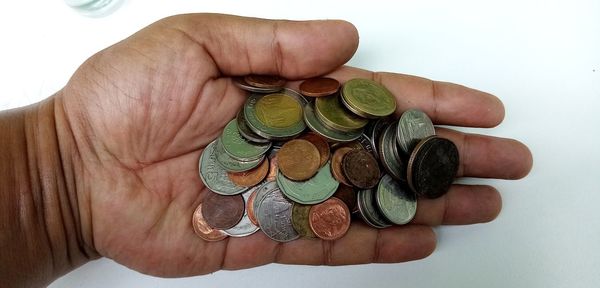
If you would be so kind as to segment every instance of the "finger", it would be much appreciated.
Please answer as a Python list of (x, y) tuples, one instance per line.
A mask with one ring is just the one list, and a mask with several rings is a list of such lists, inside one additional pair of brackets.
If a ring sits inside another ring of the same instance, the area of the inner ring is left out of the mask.
[(429, 199), (423, 198), (418, 200), (417, 213), (411, 223), (434, 226), (443, 224), (450, 225), (462, 225), (488, 222), (493, 220), (497, 217), (501, 210), (502, 204), (501, 196), (495, 188), (485, 185), (452, 185), (449, 192), (441, 197), (434, 199)]
[(277, 74), (287, 78), (304, 78), (326, 73), (338, 67), (349, 60), (355, 52), (358, 45), (358, 34), (356, 28), (348, 22), (336, 20), (318, 21), (304, 21), (270, 20), (215, 14), (189, 14), (171, 17), (164, 20), (176, 30), (186, 35), (195, 41), (201, 49), (205, 49), (210, 55), (221, 72), (228, 75), (265, 74)]
[(507, 179), (520, 179), (527, 175), (531, 169), (533, 161), (531, 153), (527, 146), (516, 140), (504, 138), (474, 134), (465, 133), (440, 127), (436, 127), (436, 134), (442, 137), (447, 138), (456, 144), (459, 151), (460, 161), (458, 176)]
[(222, 268), (231, 270), (249, 268), (274, 262), (284, 264), (333, 265), (340, 265), (374, 263), (390, 263), (401, 262), (419, 259), (426, 257), (434, 251), (436, 243), (435, 235), (430, 227), (418, 225), (397, 226), (379, 230), (368, 227), (361, 222), (352, 224), (348, 232), (343, 238), (333, 241), (327, 241), (316, 239), (300, 239), (285, 243), (277, 243), (268, 239), (262, 232), (243, 239), (229, 239), (227, 250), (223, 263)]
[(356, 68), (344, 66), (329, 75), (343, 82), (355, 78), (367, 78), (375, 80), (389, 89), (396, 98), (398, 103), (396, 114), (412, 108), (417, 108), (427, 113), (435, 124), (477, 127), (492, 127), (498, 125), (504, 119), (504, 108), (502, 102), (496, 97), (487, 93), (455, 84), (444, 82), (435, 81), (415, 76), (391, 73), (373, 72)]

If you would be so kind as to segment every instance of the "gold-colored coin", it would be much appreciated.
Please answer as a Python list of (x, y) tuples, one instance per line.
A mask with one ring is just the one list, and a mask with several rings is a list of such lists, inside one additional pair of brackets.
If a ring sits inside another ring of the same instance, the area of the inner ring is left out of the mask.
[(277, 153), (279, 171), (287, 178), (296, 181), (303, 181), (308, 179), (315, 175), (320, 166), (320, 154), (317, 148), (309, 141), (301, 139), (295, 139), (285, 143)]
[(258, 100), (255, 107), (258, 120), (267, 126), (275, 128), (284, 128), (292, 126), (302, 120), (302, 108), (299, 102), (290, 96), (279, 93), (274, 94), (270, 94), (263, 97)]
[(368, 122), (368, 120), (354, 114), (346, 109), (340, 101), (339, 96), (337, 94), (329, 96), (320, 97), (315, 100), (315, 112), (318, 119), (326, 126), (335, 130), (344, 131), (355, 131), (364, 127)]

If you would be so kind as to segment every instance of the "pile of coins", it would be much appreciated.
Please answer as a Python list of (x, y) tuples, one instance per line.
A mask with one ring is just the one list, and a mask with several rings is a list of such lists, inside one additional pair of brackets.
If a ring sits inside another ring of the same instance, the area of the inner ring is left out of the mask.
[(238, 237), (248, 236), (259, 230), (274, 241), (285, 242), (303, 237), (333, 240), (343, 237), (349, 229), (352, 216), (375, 228), (382, 228), (409, 223), (417, 212), (417, 197), (436, 198), (447, 192), (457, 173), (459, 157), (457, 147), (449, 140), (436, 136), (433, 124), (424, 112), (413, 109), (405, 111), (398, 120), (391, 117), (396, 110), (396, 98), (383, 86), (369, 79), (352, 79), (342, 85), (333, 78), (316, 78), (306, 80), (299, 85), (299, 92), (284, 87), (286, 80), (277, 77), (261, 75), (250, 75), (233, 79), (235, 85), (250, 93), (238, 115), (226, 125), (221, 136), (206, 147), (199, 159), (199, 174), (206, 187), (210, 190), (191, 218), (196, 235), (208, 241), (217, 241), (229, 236)]

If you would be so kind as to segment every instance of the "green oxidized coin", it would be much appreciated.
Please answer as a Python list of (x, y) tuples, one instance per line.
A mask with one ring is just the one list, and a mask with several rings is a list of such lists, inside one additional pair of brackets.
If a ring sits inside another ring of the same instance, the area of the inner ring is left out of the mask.
[(358, 130), (366, 126), (369, 121), (346, 110), (340, 101), (340, 97), (336, 94), (330, 96), (320, 97), (315, 100), (315, 114), (320, 121), (325, 125), (335, 130), (343, 131), (345, 132)]
[(396, 102), (395, 98), (388, 89), (376, 82), (371, 80), (358, 78), (347, 81), (343, 86), (342, 91), (343, 104), (350, 110), (364, 117), (371, 118), (385, 117), (395, 112), (396, 108)]
[(416, 213), (417, 207), (417, 200), (414, 192), (407, 187), (402, 185), (391, 177), (392, 176), (386, 174), (381, 179), (378, 185), (376, 193), (376, 202), (380, 212), (392, 223), (400, 225), (405, 224), (412, 220)]
[[(288, 94), (277, 93), (268, 95), (252, 94), (248, 97), (244, 106), (244, 113), (249, 128), (257, 134), (268, 139), (277, 140), (288, 140), (299, 134), (307, 127), (302, 119), (302, 110), (301, 101)], [(261, 101), (264, 97), (269, 97), (265, 100)]]
[(304, 181), (293, 181), (287, 178), (281, 173), (277, 173), (277, 183), (284, 194), (285, 195), (292, 200), (301, 204), (314, 204), (322, 202), (326, 200), (333, 195), (338, 188), (339, 184), (333, 177), (331, 173), (330, 163), (328, 161), (317, 173), (317, 174), (308, 180)]
[(239, 186), (232, 182), (227, 175), (227, 172), (217, 163), (217, 153), (216, 148), (218, 140), (216, 140), (207, 145), (202, 153), (199, 160), (199, 175), (205, 186), (215, 193), (223, 195), (235, 195), (245, 191), (249, 188), (245, 187)]
[(304, 108), (304, 120), (309, 129), (318, 134), (331, 141), (338, 142), (347, 142), (355, 140), (361, 136), (363, 130), (358, 130), (350, 132), (344, 132), (331, 129), (325, 126), (318, 120), (316, 116), (313, 108), (314, 104), (308, 103)]
[(229, 172), (242, 172), (250, 170), (256, 167), (261, 163), (265, 156), (264, 155), (254, 160), (250, 161), (241, 161), (233, 158), (228, 154), (226, 153), (224, 149), (220, 138), (218, 138), (215, 144), (215, 148), (216, 162), (221, 165), (222, 168)]
[(271, 146), (271, 143), (251, 143), (241, 136), (239, 132), (236, 119), (232, 119), (225, 127), (221, 136), (221, 142), (225, 152), (235, 159), (242, 161), (250, 161), (255, 160), (265, 154)]
[(301, 236), (306, 237), (315, 238), (317, 237), (314, 233), (310, 227), (309, 220), (309, 215), (310, 209), (313, 205), (305, 205), (297, 203), (294, 203), (292, 207), (292, 223), (293, 227)]

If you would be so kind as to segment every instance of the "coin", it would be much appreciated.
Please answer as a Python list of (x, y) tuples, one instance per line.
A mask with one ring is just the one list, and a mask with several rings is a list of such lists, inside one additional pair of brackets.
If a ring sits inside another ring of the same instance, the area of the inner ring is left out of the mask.
[(244, 214), (244, 201), (241, 195), (226, 196), (214, 193), (208, 193), (203, 201), (202, 215), (209, 226), (218, 229), (228, 229), (234, 227), (242, 218)]
[(248, 236), (254, 233), (259, 230), (259, 227), (251, 221), (249, 215), (248, 210), (249, 204), (249, 200), (253, 192), (249, 190), (242, 195), (245, 203), (246, 212), (240, 221), (233, 227), (222, 231), (227, 235), (233, 237), (243, 237)]
[(365, 134), (370, 141), (374, 157), (379, 160), (379, 155), (378, 144), (379, 138), (386, 124), (390, 123), (392, 120), (389, 118), (379, 118), (378, 120), (372, 121), (366, 126), (363, 132), (363, 136)]
[(401, 181), (406, 182), (406, 168), (404, 162), (398, 155), (397, 150), (397, 145), (395, 139), (395, 134), (397, 122), (393, 122), (383, 128), (383, 132), (379, 139), (378, 148), (379, 153), (382, 166), (387, 173), (391, 175), (395, 179)]
[(248, 161), (243, 161), (236, 159), (232, 158), (229, 154), (226, 153), (221, 142), (221, 138), (218, 138), (215, 145), (216, 161), (224, 170), (231, 172), (241, 172), (250, 170), (260, 165), (264, 158), (264, 155), (254, 160)]
[(294, 230), (292, 222), (292, 209), (293, 203), (286, 199), (278, 188), (270, 190), (264, 197), (258, 207), (256, 215), (259, 223), (260, 229), (264, 232), (266, 236), (275, 241), (282, 242), (287, 242), (297, 239), (300, 235)]
[(283, 173), (279, 173), (277, 176), (277, 183), (283, 193), (290, 199), (301, 204), (315, 204), (324, 201), (335, 193), (339, 184), (331, 175), (329, 163), (326, 163), (326, 165), (319, 169), (318, 173), (313, 177), (305, 181), (293, 181), (285, 177)]
[(309, 220), (309, 213), (312, 205), (305, 205), (297, 203), (293, 203), (292, 210), (292, 223), (293, 227), (299, 235), (303, 237), (316, 238), (316, 236), (310, 227)]
[(409, 186), (417, 195), (429, 198), (436, 198), (442, 196), (447, 192), (456, 176), (459, 165), (459, 153), (455, 144), (451, 141), (447, 139), (435, 136), (431, 136), (420, 141), (414, 149), (410, 157), (407, 176)]
[(356, 78), (345, 82), (341, 91), (343, 102), (349, 110), (363, 117), (370, 118), (375, 118), (388, 116), (395, 112), (396, 108), (396, 100), (389, 90), (382, 85), (372, 80)]
[(377, 228), (385, 228), (391, 226), (388, 221), (378, 210), (374, 200), (373, 190), (369, 189), (364, 190), (359, 190), (357, 196), (357, 204), (360, 216), (368, 225)]
[(266, 177), (269, 170), (269, 163), (268, 159), (264, 159), (260, 165), (250, 170), (242, 172), (227, 172), (228, 176), (232, 182), (239, 186), (247, 187), (251, 187), (258, 184)]
[(233, 77), (232, 79), (232, 83), (239, 88), (244, 90), (247, 91), (257, 93), (272, 93), (277, 92), (282, 89), (280, 88), (282, 87), (264, 88), (256, 87), (249, 84), (245, 81), (243, 77)]
[(271, 89), (275, 89), (277, 88), (282, 89), (286, 82), (285, 79), (272, 75), (248, 75), (244, 77), (244, 81), (249, 84), (255, 87)]
[(319, 168), (320, 162), (320, 155), (318, 149), (311, 142), (300, 139), (294, 139), (284, 144), (278, 153), (278, 161), (279, 171), (284, 174), (288, 178), (297, 181), (302, 181), (310, 178), (316, 173)]
[(357, 198), (356, 193), (352, 187), (342, 184), (340, 184), (335, 192), (332, 197), (335, 197), (343, 201), (348, 207), (351, 212), (355, 212), (357, 208)]
[(348, 147), (340, 147), (334, 151), (331, 162), (331, 172), (334, 178), (341, 183), (346, 185), (348, 186), (352, 186), (352, 185), (348, 180), (344, 174), (342, 170), (342, 161), (344, 156), (348, 153), (355, 149)]
[(325, 77), (318, 78), (314, 78), (303, 81), (299, 86), (300, 93), (306, 96), (315, 97), (319, 97), (326, 96), (334, 94), (338, 91), (340, 87), (340, 83), (336, 79)]
[(399, 183), (390, 176), (386, 174), (382, 178), (377, 188), (375, 195), (377, 206), (384, 217), (394, 224), (402, 225), (407, 223), (412, 220), (416, 213), (417, 207), (417, 200), (414, 192)]
[(315, 114), (320, 122), (331, 129), (345, 132), (354, 131), (361, 129), (368, 123), (368, 120), (362, 117), (356, 115), (347, 110), (341, 103), (338, 94), (324, 97), (320, 97), (315, 100)]
[(221, 136), (221, 142), (226, 153), (236, 160), (245, 161), (251, 161), (259, 158), (266, 153), (271, 146), (271, 142), (265, 143), (252, 143), (241, 136), (238, 130), (237, 121), (233, 118), (225, 127)]
[(251, 193), (246, 203), (246, 213), (248, 217), (248, 218), (254, 225), (258, 226), (258, 221), (254, 212), (254, 204), (258, 191), (261, 186), (262, 185), (256, 185), (258, 186), (254, 186), (247, 191)]
[(240, 194), (248, 189), (245, 187), (239, 186), (232, 182), (227, 175), (227, 171), (220, 166), (217, 161), (216, 145), (217, 139), (206, 146), (199, 159), (199, 176), (206, 187), (217, 194), (228, 195)]
[(316, 236), (324, 240), (334, 240), (342, 238), (346, 233), (350, 226), (350, 211), (344, 202), (339, 199), (332, 197), (324, 202), (316, 205), (310, 209), (309, 218), (309, 223), (312, 230)]
[(399, 146), (404, 155), (409, 155), (415, 146), (420, 140), (430, 136), (435, 135), (435, 130), (433, 124), (427, 114), (417, 109), (411, 109), (403, 112), (398, 122), (396, 134), (396, 139)]
[(314, 103), (310, 103), (304, 106), (304, 120), (309, 129), (330, 141), (339, 142), (345, 142), (352, 141), (361, 136), (362, 130), (358, 130), (350, 132), (339, 131), (329, 128), (321, 123), (317, 118), (315, 114), (314, 107)]
[(278, 163), (277, 152), (280, 150), (272, 148), (268, 155), (269, 161), (269, 169), (268, 173), (266, 177), (266, 181), (275, 181), (276, 179), (278, 168)]
[(279, 189), (279, 188), (276, 182), (272, 182), (268, 181), (270, 182), (264, 182), (257, 190), (257, 192), (255, 198), (253, 202), (253, 211), (255, 216), (257, 216), (257, 214), (256, 214), (259, 209), (260, 204), (266, 195), (272, 190)]
[(202, 203), (200, 203), (196, 209), (193, 214), (192, 221), (192, 225), (197, 236), (198, 236), (204, 240), (209, 241), (219, 241), (228, 237), (221, 230), (215, 229), (209, 226), (202, 215)]
[(330, 156), (330, 152), (329, 145), (324, 138), (313, 132), (308, 132), (297, 138), (300, 139), (306, 140), (310, 142), (316, 147), (319, 152), (320, 158), (320, 162), (319, 167), (321, 167), (326, 164), (329, 160)]
[(244, 112), (248, 126), (255, 133), (265, 138), (273, 140), (288, 140), (300, 134), (306, 127), (303, 120), (301, 101), (288, 94), (277, 93), (268, 95), (254, 94), (250, 95), (244, 105)]
[(353, 150), (349, 152), (343, 157), (342, 164), (342, 170), (347, 180), (354, 186), (363, 189), (367, 189), (375, 187), (378, 183), (380, 174), (379, 165), (376, 159), (371, 155), (373, 154), (361, 149), (359, 150)]
[(271, 141), (253, 132), (248, 126), (246, 122), (243, 106), (238, 112), (236, 119), (237, 123), (238, 131), (244, 138), (250, 141), (257, 143), (270, 143)]
[(303, 107), (308, 103), (309, 103), (308, 99), (301, 94), (294, 90), (289, 88), (284, 88), (279, 92), (281, 93), (292, 97), (299, 101)]

